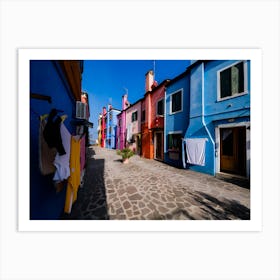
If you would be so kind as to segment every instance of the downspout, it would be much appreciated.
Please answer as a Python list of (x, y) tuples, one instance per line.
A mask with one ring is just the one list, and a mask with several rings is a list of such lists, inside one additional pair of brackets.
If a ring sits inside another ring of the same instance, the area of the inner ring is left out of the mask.
[(205, 120), (205, 112), (204, 107), (205, 109), (205, 104), (204, 93), (205, 95), (204, 88), (204, 62), (202, 62), (202, 123), (208, 135), (213, 146), (213, 151), (214, 169), (214, 174), (216, 170), (215, 152), (215, 142), (210, 133), (206, 125)]

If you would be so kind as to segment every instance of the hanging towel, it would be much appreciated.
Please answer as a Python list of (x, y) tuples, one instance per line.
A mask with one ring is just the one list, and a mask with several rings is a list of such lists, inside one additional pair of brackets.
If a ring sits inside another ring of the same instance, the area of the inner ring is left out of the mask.
[(185, 139), (183, 139), (182, 144), (182, 159), (183, 167), (185, 170), (186, 166), (185, 156), (186, 150)]
[(44, 130), (47, 122), (46, 119), (44, 119), (40, 118), (39, 131), (39, 165), (40, 171), (42, 175), (48, 175), (54, 173), (56, 169), (54, 165), (54, 163), (55, 157), (57, 152), (55, 148), (50, 148), (44, 138), (43, 133)]
[(65, 213), (71, 213), (72, 205), (76, 200), (77, 198), (78, 189), (80, 185), (80, 144), (81, 140), (78, 135), (77, 137), (72, 135), (71, 140), (71, 145), (70, 166), (70, 176), (68, 180), (66, 196), (65, 205), (64, 209)]
[(206, 140), (208, 139), (202, 138), (187, 138), (186, 141), (186, 146), (187, 162), (191, 164), (203, 166), (205, 166), (205, 150)]
[(127, 139), (126, 137), (127, 142), (130, 142), (132, 137), (132, 125), (130, 122), (127, 127)]
[(69, 165), (70, 153), (71, 135), (64, 124), (65, 123), (61, 123), (60, 130), (62, 141), (65, 151), (65, 155), (60, 155), (58, 152), (55, 157), (54, 164), (56, 168), (56, 171), (53, 178), (54, 181), (59, 181), (59, 182), (67, 179), (70, 175), (70, 167)]

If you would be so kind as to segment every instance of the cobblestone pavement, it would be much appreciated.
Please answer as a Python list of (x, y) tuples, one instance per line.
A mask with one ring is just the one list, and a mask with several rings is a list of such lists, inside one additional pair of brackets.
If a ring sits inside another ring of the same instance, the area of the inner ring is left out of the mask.
[(110, 150), (90, 146), (87, 164), (84, 186), (78, 190), (78, 198), (73, 207), (70, 215), (63, 215), (61, 219), (137, 219), (146, 220), (171, 219), (176, 220), (189, 219), (202, 220), (216, 219), (220, 220), (237, 219), (250, 219), (250, 190), (205, 174), (195, 172), (188, 170), (178, 169), (158, 161), (145, 159), (138, 156), (133, 156), (128, 164), (123, 164), (120, 156), (117, 155), (115, 150)]

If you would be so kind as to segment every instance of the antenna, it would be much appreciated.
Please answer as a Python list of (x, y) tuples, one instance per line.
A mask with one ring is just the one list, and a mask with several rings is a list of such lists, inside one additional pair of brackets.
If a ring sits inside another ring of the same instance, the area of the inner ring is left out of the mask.
[(124, 89), (126, 94), (128, 95), (128, 89), (124, 87), (122, 88)]

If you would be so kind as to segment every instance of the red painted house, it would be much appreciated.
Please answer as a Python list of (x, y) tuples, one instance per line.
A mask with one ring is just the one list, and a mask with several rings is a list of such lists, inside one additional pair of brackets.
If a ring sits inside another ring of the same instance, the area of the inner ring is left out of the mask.
[(141, 113), (141, 120), (142, 142), (142, 156), (149, 159), (154, 159), (163, 160), (164, 156), (163, 152), (164, 150), (164, 118), (165, 110), (164, 106), (165, 90), (165, 86), (168, 84), (169, 80), (164, 80), (159, 86), (154, 79), (154, 75), (153, 71), (149, 71), (146, 75), (146, 84), (145, 88), (146, 92), (143, 100), (141, 106), (142, 106)]
[(101, 147), (105, 148), (106, 146), (106, 142), (107, 128), (106, 130), (107, 126), (107, 114), (106, 107), (103, 107), (102, 113), (101, 124)]

